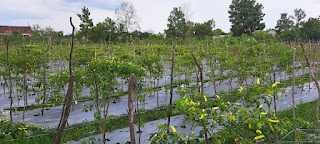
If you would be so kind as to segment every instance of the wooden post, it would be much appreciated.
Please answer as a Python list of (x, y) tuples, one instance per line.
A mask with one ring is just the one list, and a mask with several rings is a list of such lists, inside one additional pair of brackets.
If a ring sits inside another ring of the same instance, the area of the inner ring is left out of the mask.
[(134, 122), (133, 111), (133, 84), (135, 76), (134, 74), (131, 74), (128, 84), (128, 107), (129, 111), (128, 112), (129, 122), (130, 136), (131, 140), (130, 142), (131, 144), (135, 144), (136, 141), (135, 140)]

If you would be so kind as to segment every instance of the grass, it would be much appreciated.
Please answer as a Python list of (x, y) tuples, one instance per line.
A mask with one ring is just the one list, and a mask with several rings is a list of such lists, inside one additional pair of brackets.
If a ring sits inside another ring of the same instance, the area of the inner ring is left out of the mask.
[[(311, 130), (303, 130), (299, 132), (299, 141), (302, 141), (313, 140), (308, 137), (307, 138), (307, 134), (313, 134), (317, 135), (317, 131), (311, 129), (316, 129), (317, 129), (316, 122), (317, 122), (316, 115), (317, 102), (315, 100), (314, 102), (308, 103), (301, 103), (296, 106), (296, 127), (299, 129), (309, 129)], [(279, 112), (278, 115), (279, 119), (288, 118), (292, 123), (293, 121), (293, 109), (289, 109)], [(292, 133), (284, 138), (283, 141), (294, 141), (294, 134), (292, 131)], [(293, 130), (293, 127), (287, 127), (289, 128), (285, 128), (289, 131)], [(285, 136), (286, 135), (281, 135), (281, 138)]]

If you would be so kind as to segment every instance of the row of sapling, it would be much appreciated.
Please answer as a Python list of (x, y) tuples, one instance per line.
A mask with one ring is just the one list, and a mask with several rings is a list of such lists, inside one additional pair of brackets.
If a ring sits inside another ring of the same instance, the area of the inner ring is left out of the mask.
[[(229, 86), (230, 84), (229, 88), (230, 90), (228, 91), (230, 91), (232, 87), (231, 88), (231, 83), (232, 81), (230, 79), (233, 79), (232, 78), (232, 74), (230, 74), (229, 78), (230, 78), (229, 80)], [(240, 66), (242, 66), (243, 65), (238, 64), (239, 65), (238, 67), (238, 71), (240, 69), (241, 71), (241, 69)], [(250, 60), (246, 58), (243, 59), (246, 61), (252, 61), (254, 60)], [(230, 48), (227, 48), (227, 54), (228, 56), (228, 53), (232, 53), (230, 52), (228, 52), (229, 49), (232, 49)], [(227, 61), (226, 60), (222, 60), (225, 58), (223, 58), (220, 62), (223, 63), (223, 61)], [(222, 65), (226, 65), (225, 66), (229, 64), (229, 65), (233, 64), (231, 63), (232, 64), (226, 63)], [(242, 67), (246, 68), (249, 66), (246, 65)], [(226, 59), (229, 61), (233, 60), (231, 59)], [(222, 68), (219, 70), (224, 69), (228, 69), (226, 68)], [(278, 70), (279, 71), (281, 71), (280, 67)], [(282, 60), (280, 61), (285, 61), (286, 59)], [(248, 75), (247, 71), (245, 74)], [(241, 73), (239, 74), (240, 76), (241, 78)], [(221, 54), (219, 55), (223, 55), (225, 54)], [(266, 53), (263, 54), (266, 55)], [(265, 62), (260, 62), (263, 63)], [(244, 73), (243, 75), (245, 76)], [(242, 78), (245, 79), (247, 78)], [(61, 68), (60, 70), (62, 70)]]
[[(251, 39), (249, 40), (247, 45), (244, 37), (243, 39), (239, 40), (241, 44), (237, 45), (228, 44), (229, 42), (223, 43), (219, 45), (221, 46), (216, 46), (213, 48), (209, 46), (205, 48), (212, 50), (214, 57), (217, 61), (216, 66), (220, 66), (216, 69), (219, 71), (224, 71), (228, 70), (230, 74), (228, 75), (229, 83), (229, 93), (232, 89), (231, 84), (234, 73), (235, 75), (238, 71), (238, 79), (244, 80), (246, 85), (246, 89), (248, 93), (249, 85), (247, 79), (251, 77), (251, 76), (256, 77), (258, 73), (260, 78), (266, 81), (269, 80), (264, 78), (266, 74), (272, 74), (269, 78), (270, 82), (275, 82), (276, 76), (276, 72), (281, 71), (287, 70), (290, 63), (282, 63), (288, 61), (289, 54), (290, 50), (280, 44), (271, 44), (273, 45), (263, 43), (262, 47), (259, 52), (251, 52), (259, 47), (260, 42), (257, 42)], [(149, 72), (154, 69), (158, 69), (158, 61), (157, 57), (162, 60), (161, 56), (162, 58), (169, 54), (166, 50), (165, 53), (161, 55), (151, 51), (155, 48), (150, 46), (146, 51), (146, 55), (151, 55), (149, 58), (143, 55), (138, 58), (145, 59), (149, 59), (142, 65), (151, 66)], [(96, 83), (93, 87), (95, 92), (95, 98), (97, 98), (96, 93), (99, 88)], [(100, 49), (95, 49), (94, 53), (98, 60), (99, 54)], [(200, 45), (198, 52), (203, 56), (203, 49)], [(279, 54), (280, 53), (285, 55), (287, 57), (277, 57), (275, 53)], [(64, 55), (56, 61), (65, 61)], [(45, 85), (45, 78), (43, 82), (43, 79), (46, 75), (45, 73), (39, 81), (42, 81)], [(58, 54), (58, 58), (60, 53), (58, 50), (57, 53), (53, 52), (52, 56)], [(188, 66), (181, 66), (184, 64), (181, 64), (180, 69), (184, 69)], [(213, 56), (211, 55), (204, 55), (207, 59)], [(313, 63), (317, 62), (317, 57), (313, 58)], [(159, 77), (154, 71), (155, 76), (152, 77), (155, 79)], [(39, 67), (47, 67), (44, 60), (44, 64)], [(45, 105), (45, 99), (42, 99), (43, 105)], [(44, 56), (43, 60), (46, 59), (46, 54), (41, 55)], [(20, 51), (17, 47), (13, 51)], [(184, 56), (187, 51), (182, 50)], [(156, 59), (156, 61), (152, 61), (151, 58)], [(180, 50), (184, 48), (176, 47)], [(254, 71), (254, 69), (259, 69), (259, 71)], [(61, 68), (60, 71), (61, 71), (66, 68)], [(22, 85), (24, 90), (26, 86)], [(214, 68), (215, 63), (211, 68)], [(180, 55), (179, 51), (176, 52)], [(11, 77), (12, 74), (7, 76)], [(222, 75), (219, 76), (223, 79)], [(212, 70), (213, 73), (216, 70)], [(150, 76), (154, 75), (150, 73)], [(26, 83), (23, 80), (22, 83)], [(228, 99), (232, 101), (232, 98)], [(237, 65), (234, 63), (238, 62)], [(94, 46), (90, 48), (97, 47)], [(42, 71), (37, 71), (40, 73)], [(28, 91), (25, 91), (23, 94)], [(45, 91), (42, 91), (43, 94)], [(45, 49), (43, 52), (45, 53)], [(301, 57), (301, 53), (299, 56)]]

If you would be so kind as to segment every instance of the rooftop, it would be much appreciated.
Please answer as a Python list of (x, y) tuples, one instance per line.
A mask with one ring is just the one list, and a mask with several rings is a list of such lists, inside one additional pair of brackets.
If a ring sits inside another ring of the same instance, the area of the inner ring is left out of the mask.
[(12, 35), (12, 32), (15, 30), (19, 31), (22, 35), (27, 36), (25, 35), (29, 36), (32, 35), (31, 32), (31, 27), (29, 26), (1, 26), (0, 24), (0, 35)]

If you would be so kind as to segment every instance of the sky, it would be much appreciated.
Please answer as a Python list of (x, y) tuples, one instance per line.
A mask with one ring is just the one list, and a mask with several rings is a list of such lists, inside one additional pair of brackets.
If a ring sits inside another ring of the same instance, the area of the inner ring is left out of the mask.
[[(74, 25), (79, 28), (80, 21), (76, 14), (82, 13), (81, 8), (85, 6), (89, 8), (94, 24), (104, 21), (105, 18), (110, 17), (115, 20), (115, 11), (119, 6), (122, 0), (0, 0), (0, 25), (27, 26), (31, 26), (38, 23), (42, 28), (49, 26), (53, 28), (57, 31), (64, 31), (64, 35), (71, 33), (71, 27), (69, 21), (69, 17), (72, 17)], [(232, 0), (126, 0), (133, 4), (139, 17), (139, 22), (141, 31), (145, 31), (157, 33), (162, 32), (167, 28), (167, 18), (174, 7), (189, 6), (190, 20), (194, 22), (203, 22), (212, 19), (216, 20), (216, 28), (219, 28), (226, 32), (230, 31), (231, 24), (228, 17), (229, 17), (228, 10)], [(292, 16), (294, 8), (301, 8), (306, 12), (307, 18), (312, 17), (318, 17), (320, 14), (320, 0), (255, 0), (259, 3), (262, 3), (264, 7), (263, 12), (266, 14), (263, 21), (266, 25), (266, 29), (274, 28), (281, 13), (287, 13)]]

